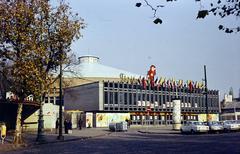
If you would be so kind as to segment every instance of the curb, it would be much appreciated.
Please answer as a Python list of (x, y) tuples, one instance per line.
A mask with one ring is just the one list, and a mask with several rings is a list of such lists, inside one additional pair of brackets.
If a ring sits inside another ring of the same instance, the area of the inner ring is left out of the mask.
[(158, 132), (144, 131), (138, 130), (139, 133), (148, 134), (182, 134), (179, 132)]
[(48, 144), (60, 143), (67, 142), (75, 141), (82, 140), (87, 140), (88, 139), (100, 137), (109, 135), (112, 133), (109, 133), (105, 134), (93, 136), (83, 137), (78, 137), (70, 139), (60, 140), (49, 141), (43, 142), (35, 142), (31, 144), (27, 144), (27, 146), (41, 145)]

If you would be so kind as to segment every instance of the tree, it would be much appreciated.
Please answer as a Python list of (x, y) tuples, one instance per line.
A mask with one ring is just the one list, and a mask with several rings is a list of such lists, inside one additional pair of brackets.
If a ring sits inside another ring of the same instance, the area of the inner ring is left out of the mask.
[[(215, 4), (214, 3), (210, 3), (209, 9), (201, 10), (198, 11), (196, 19), (202, 19), (206, 17), (207, 15), (211, 14), (215, 16), (219, 16), (219, 17), (223, 18), (231, 16), (238, 18), (240, 17), (240, 0), (217, 0)], [(136, 3), (135, 7), (141, 7), (143, 3), (153, 11), (153, 15), (154, 21), (152, 21), (156, 24), (162, 24), (163, 21), (157, 16), (157, 12), (159, 8), (165, 7), (165, 5), (152, 5), (149, 1), (151, 0), (140, 0), (140, 2)], [(240, 25), (236, 27), (228, 27), (223, 25), (219, 25), (218, 28), (218, 29), (223, 31), (226, 33), (240, 32)], [(171, 2), (176, 1), (178, 0), (166, 0), (166, 2)], [(201, 4), (201, 0), (194, 0), (197, 2)]]
[(80, 37), (80, 29), (84, 27), (83, 20), (77, 16), (79, 14), (72, 14), (70, 6), (62, 1), (55, 7), (51, 6), (49, 0), (2, 0), (0, 3), (0, 59), (1, 67), (0, 72), (10, 84), (9, 90), (15, 94), (18, 98), (18, 107), (16, 121), (16, 126), (14, 138), (14, 144), (22, 144), (21, 125), (21, 118), (24, 99), (31, 94), (35, 96), (37, 102), (41, 104), (41, 98), (43, 98), (47, 89), (52, 82), (50, 72), (58, 67), (60, 63), (67, 62), (68, 54), (71, 49), (70, 47), (72, 42)]

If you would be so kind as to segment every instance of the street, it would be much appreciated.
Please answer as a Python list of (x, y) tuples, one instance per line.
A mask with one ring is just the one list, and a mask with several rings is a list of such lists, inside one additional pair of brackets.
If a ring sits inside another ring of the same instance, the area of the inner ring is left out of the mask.
[(113, 154), (111, 153), (119, 154), (124, 153), (135, 154), (143, 154), (147, 153), (151, 154), (156, 153), (213, 153), (240, 153), (240, 132), (231, 133), (215, 134), (184, 135), (180, 134), (154, 134), (140, 133), (136, 131), (131, 131), (127, 132), (117, 132), (106, 136), (98, 137), (90, 139), (73, 141), (47, 144), (39, 145), (30, 147), (16, 151), (7, 152), (10, 154), (34, 154), (38, 153), (49, 154), (57, 154), (62, 153), (73, 154), (78, 153)]

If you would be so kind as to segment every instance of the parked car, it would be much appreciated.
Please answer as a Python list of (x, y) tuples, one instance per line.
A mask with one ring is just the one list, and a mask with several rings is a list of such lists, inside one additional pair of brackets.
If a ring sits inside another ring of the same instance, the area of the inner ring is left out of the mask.
[(181, 130), (181, 133), (192, 133), (190, 134), (199, 133), (207, 133), (209, 130), (209, 126), (206, 126), (203, 122), (193, 121), (187, 121), (186, 124), (183, 125), (180, 130)]
[(233, 120), (228, 120), (221, 122), (223, 123), (224, 131), (226, 132), (239, 130), (239, 124), (238, 124)]
[(238, 124), (238, 130), (240, 130), (240, 120), (235, 120), (235, 123)]
[(212, 132), (223, 132), (224, 128), (221, 122), (219, 121), (210, 121), (207, 123), (205, 124), (209, 126), (209, 131)]

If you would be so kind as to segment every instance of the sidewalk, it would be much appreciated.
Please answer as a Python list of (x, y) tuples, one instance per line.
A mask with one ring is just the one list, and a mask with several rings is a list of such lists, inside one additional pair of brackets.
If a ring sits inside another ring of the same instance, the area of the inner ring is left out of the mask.
[(64, 134), (63, 132), (64, 140), (60, 141), (61, 140), (57, 140), (58, 134), (55, 134), (55, 132), (46, 132), (44, 136), (46, 141), (47, 142), (37, 143), (36, 140), (37, 135), (34, 131), (34, 133), (26, 133), (24, 136), (24, 137), (26, 140), (28, 145), (35, 144), (53, 143), (58, 142), (62, 142), (78, 140), (89, 139), (89, 138), (98, 137), (110, 134), (111, 133), (108, 128), (84, 128), (81, 130), (77, 129), (73, 129), (72, 132), (72, 134)]
[[(108, 135), (113, 133), (109, 131), (109, 128), (83, 128), (82, 130), (74, 129), (71, 134), (64, 134), (63, 132), (64, 139), (63, 141), (59, 140), (57, 140), (58, 134), (55, 134), (55, 131), (51, 132), (45, 132), (44, 136), (45, 140), (45, 142), (41, 142), (41, 143), (36, 142), (37, 134), (37, 132), (24, 132), (23, 135), (24, 140), (26, 144), (19, 147), (15, 146), (16, 145), (11, 144), (13, 140), (13, 136), (11, 135), (7, 136), (7, 137), (4, 144), (0, 144), (0, 153), (2, 153), (6, 151), (10, 151), (29, 146), (40, 144), (45, 144), (61, 142), (67, 142), (69, 141), (82, 140), (97, 137)], [(180, 131), (178, 131), (172, 130), (172, 125), (150, 126), (142, 125), (144, 126), (136, 126), (132, 125), (130, 129), (127, 131), (132, 132), (136, 132), (150, 134), (180, 134)]]
[(19, 148), (40, 144), (46, 144), (60, 142), (64, 142), (77, 140), (81, 140), (108, 135), (111, 133), (108, 128), (83, 128), (82, 130), (74, 129), (72, 132), (72, 134), (64, 134), (63, 132), (64, 140), (61, 140), (63, 141), (57, 139), (58, 135), (59, 134), (55, 134), (55, 131), (51, 132), (45, 132), (44, 137), (45, 141), (40, 143), (36, 141), (37, 136), (37, 132), (24, 132), (23, 134), (23, 138), (25, 142), (25, 145), (18, 146), (12, 145), (13, 137), (12, 135), (8, 135), (6, 139), (4, 144), (0, 144), (0, 153), (7, 151), (10, 151), (15, 150)]

